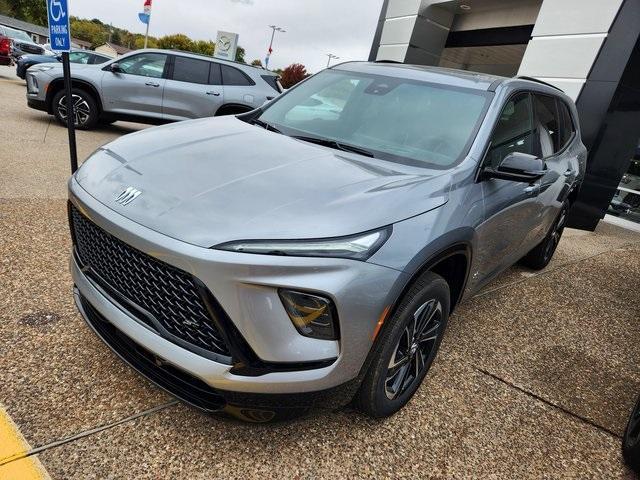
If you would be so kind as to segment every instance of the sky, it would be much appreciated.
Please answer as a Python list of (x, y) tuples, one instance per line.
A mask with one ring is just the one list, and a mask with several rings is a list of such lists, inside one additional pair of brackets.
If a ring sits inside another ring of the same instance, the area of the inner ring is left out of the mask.
[[(176, 33), (183, 33), (194, 39), (216, 40), (217, 30), (239, 33), (239, 44), (245, 48), (247, 63), (257, 58), (264, 62), (271, 33), (269, 26), (275, 24), (285, 29), (287, 33), (276, 33), (270, 68), (283, 68), (294, 62), (303, 63), (309, 72), (316, 72), (326, 67), (328, 52), (340, 57), (339, 61), (367, 59), (380, 12), (383, 0), (153, 0), (150, 35), (157, 36)], [(71, 14), (83, 18), (97, 18), (106, 23), (135, 32), (144, 33), (144, 26), (138, 19), (137, 13), (143, 10), (143, 0), (69, 0)]]

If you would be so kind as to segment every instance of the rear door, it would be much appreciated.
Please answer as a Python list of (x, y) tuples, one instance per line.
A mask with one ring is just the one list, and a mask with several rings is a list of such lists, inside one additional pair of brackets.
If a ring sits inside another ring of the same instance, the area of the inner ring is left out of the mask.
[(222, 77), (222, 81), (224, 88), (225, 104), (230, 104), (243, 105), (252, 109), (261, 106), (266, 99), (263, 97), (258, 98), (254, 87), (255, 83), (249, 76), (236, 67), (224, 64), (220, 64)]
[(218, 63), (206, 60), (176, 55), (172, 57), (172, 64), (168, 78), (165, 85), (163, 103), (163, 118), (170, 120), (180, 120), (213, 116), (225, 100)]
[(157, 118), (162, 118), (162, 100), (166, 73), (168, 65), (168, 54), (153, 52), (146, 52), (126, 57), (117, 61), (122, 72), (103, 71), (102, 86), (103, 103), (105, 111), (122, 114), (139, 115)]
[(537, 93), (533, 94), (536, 119), (536, 132), (539, 138), (540, 148), (539, 157), (543, 159), (547, 172), (541, 180), (538, 198), (541, 215), (540, 223), (538, 224), (535, 244), (542, 240), (551, 228), (558, 215), (567, 196), (573, 179), (570, 157), (565, 150), (569, 140), (563, 135), (560, 105), (560, 100), (550, 95)]

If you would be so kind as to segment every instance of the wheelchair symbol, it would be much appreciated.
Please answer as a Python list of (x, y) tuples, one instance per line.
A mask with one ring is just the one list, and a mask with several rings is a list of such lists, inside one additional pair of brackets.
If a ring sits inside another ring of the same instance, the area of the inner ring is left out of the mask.
[(62, 18), (66, 17), (66, 13), (64, 10), (60, 0), (52, 0), (50, 6), (50, 12), (51, 18), (54, 22), (58, 22)]

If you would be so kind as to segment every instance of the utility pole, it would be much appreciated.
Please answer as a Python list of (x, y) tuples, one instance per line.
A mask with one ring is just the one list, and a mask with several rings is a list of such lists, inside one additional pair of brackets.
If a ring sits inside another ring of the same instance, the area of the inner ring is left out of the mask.
[(272, 48), (276, 31), (283, 33), (287, 31), (282, 28), (275, 25), (271, 25), (268, 27), (272, 29), (272, 33), (269, 46), (267, 55), (265, 59), (265, 68), (268, 69), (269, 62), (272, 51), (273, 51)]
[(329, 53), (325, 55), (328, 56), (327, 68), (329, 68), (331, 60), (333, 59), (337, 59), (341, 58), (330, 53)]
[(148, 41), (148, 37), (150, 20), (150, 16), (149, 14), (149, 18), (146, 24), (146, 28), (144, 44), (144, 49), (148, 48), (147, 47)]

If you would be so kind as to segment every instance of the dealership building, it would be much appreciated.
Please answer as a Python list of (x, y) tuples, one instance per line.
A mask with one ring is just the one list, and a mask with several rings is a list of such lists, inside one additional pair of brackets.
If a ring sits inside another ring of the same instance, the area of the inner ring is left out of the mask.
[(578, 200), (571, 213), (571, 226), (592, 230), (606, 213), (612, 213), (631, 220), (640, 221), (640, 31), (640, 0), (385, 0), (371, 50), (370, 59), (455, 68), (500, 75), (534, 77), (558, 87), (575, 100), (579, 111), (583, 140), (589, 151), (587, 174)]

